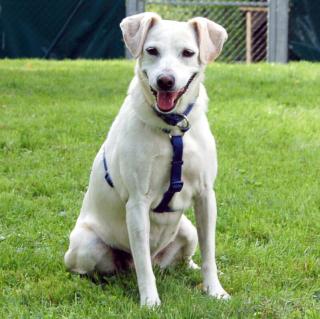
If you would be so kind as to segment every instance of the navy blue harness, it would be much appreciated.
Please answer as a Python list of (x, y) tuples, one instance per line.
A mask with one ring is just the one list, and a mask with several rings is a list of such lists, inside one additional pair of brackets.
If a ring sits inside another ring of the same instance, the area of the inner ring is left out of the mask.
[[(183, 187), (182, 175), (183, 155), (183, 134), (190, 128), (187, 116), (193, 108), (194, 104), (192, 102), (181, 115), (181, 113), (175, 113), (167, 114), (161, 113), (154, 109), (154, 110), (159, 117), (170, 126), (178, 126), (182, 133), (182, 135), (170, 135), (170, 130), (166, 129), (163, 129), (164, 132), (169, 134), (170, 140), (172, 147), (173, 153), (171, 165), (171, 172), (169, 188), (165, 193), (161, 201), (157, 207), (152, 210), (157, 213), (170, 212), (174, 211), (168, 206), (173, 197), (176, 192), (180, 192)], [(108, 171), (107, 163), (106, 159), (105, 152), (103, 152), (103, 163), (105, 171), (105, 180), (112, 188), (114, 185)]]

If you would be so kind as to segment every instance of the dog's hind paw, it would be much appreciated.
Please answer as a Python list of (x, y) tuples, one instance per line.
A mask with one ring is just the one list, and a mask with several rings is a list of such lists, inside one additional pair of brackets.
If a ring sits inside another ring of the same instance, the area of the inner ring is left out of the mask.
[(195, 270), (199, 270), (200, 268), (191, 258), (188, 262), (187, 268), (188, 267), (190, 269)]

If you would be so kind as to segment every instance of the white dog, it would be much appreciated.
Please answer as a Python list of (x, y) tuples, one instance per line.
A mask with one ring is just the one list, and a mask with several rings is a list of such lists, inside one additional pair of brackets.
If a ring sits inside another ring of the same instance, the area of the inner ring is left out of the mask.
[[(219, 282), (215, 257), (216, 200), (213, 185), (217, 170), (215, 142), (206, 117), (208, 98), (202, 82), (205, 66), (218, 56), (227, 37), (226, 29), (206, 18), (195, 18), (187, 22), (164, 21), (156, 13), (143, 13), (125, 18), (120, 25), (126, 45), (137, 61), (134, 77), (130, 85), (127, 96), (118, 115), (112, 125), (107, 138), (97, 155), (93, 164), (88, 191), (85, 195), (79, 218), (70, 236), (70, 246), (65, 255), (65, 262), (69, 270), (82, 274), (91, 274), (95, 272), (106, 274), (129, 265), (132, 258), (136, 271), (141, 303), (151, 307), (160, 304), (152, 265), (156, 264), (163, 268), (182, 260), (186, 261), (191, 268), (199, 267), (191, 260), (199, 240), (202, 259), (203, 288), (211, 296), (225, 299), (229, 297)], [(194, 204), (197, 230), (183, 213)]]

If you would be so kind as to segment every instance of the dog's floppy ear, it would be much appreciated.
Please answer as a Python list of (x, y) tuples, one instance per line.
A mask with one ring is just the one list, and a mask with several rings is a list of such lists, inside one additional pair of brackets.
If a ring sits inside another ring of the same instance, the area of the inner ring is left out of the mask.
[(200, 55), (200, 61), (205, 64), (206, 64), (216, 59), (219, 55), (222, 49), (224, 43), (228, 37), (226, 30), (220, 25), (208, 19), (200, 17), (196, 17), (188, 21), (195, 29), (198, 38), (198, 42)]
[(122, 31), (124, 40), (127, 47), (134, 58), (136, 58), (141, 54), (143, 45), (149, 30), (153, 25), (157, 21), (161, 20), (160, 16), (154, 13), (150, 12), (146, 12), (140, 14), (134, 15), (127, 17), (120, 22), (120, 27)]

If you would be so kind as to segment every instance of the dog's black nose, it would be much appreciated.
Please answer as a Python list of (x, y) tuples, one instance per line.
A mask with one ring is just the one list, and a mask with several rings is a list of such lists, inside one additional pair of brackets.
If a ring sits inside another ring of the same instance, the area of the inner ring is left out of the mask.
[(175, 84), (175, 78), (171, 75), (159, 75), (157, 79), (157, 84), (160, 90), (167, 91), (171, 91)]

